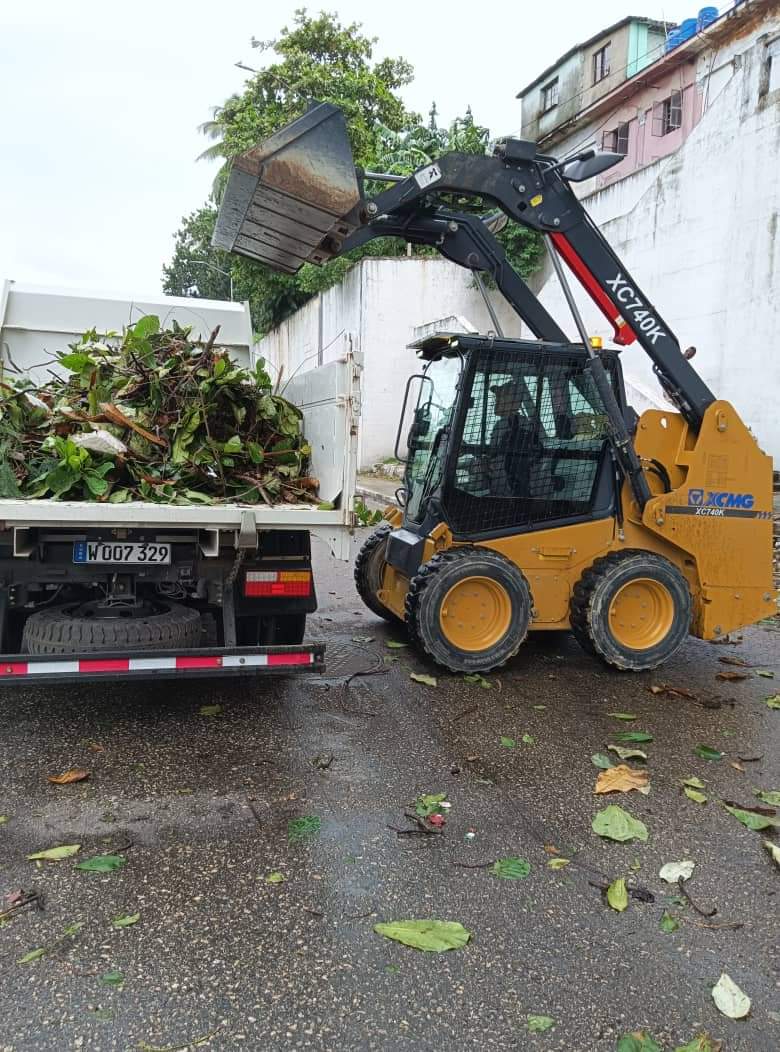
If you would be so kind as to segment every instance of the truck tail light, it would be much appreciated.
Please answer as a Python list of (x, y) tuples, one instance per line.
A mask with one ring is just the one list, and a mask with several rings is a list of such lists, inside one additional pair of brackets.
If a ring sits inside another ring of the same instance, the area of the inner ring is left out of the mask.
[(312, 589), (312, 575), (310, 570), (303, 571), (249, 571), (245, 574), (244, 591), (244, 596), (253, 598), (268, 597), (307, 597), (311, 595)]

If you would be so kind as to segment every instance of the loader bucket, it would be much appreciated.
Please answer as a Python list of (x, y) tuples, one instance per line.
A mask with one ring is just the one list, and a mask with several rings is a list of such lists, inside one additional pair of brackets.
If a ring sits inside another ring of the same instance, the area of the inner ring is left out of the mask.
[(254, 259), (280, 271), (295, 274), (305, 262), (322, 264), (338, 253), (342, 241), (360, 225), (359, 215), (361, 199), (345, 120), (340, 108), (328, 103), (316, 103), (302, 116), (284, 127), (264, 142), (234, 160), (211, 243), (216, 247)]

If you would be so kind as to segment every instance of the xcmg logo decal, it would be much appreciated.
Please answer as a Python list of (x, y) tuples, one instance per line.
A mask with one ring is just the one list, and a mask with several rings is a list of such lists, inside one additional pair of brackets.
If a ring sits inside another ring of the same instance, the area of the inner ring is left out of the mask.
[(752, 509), (754, 504), (754, 495), (750, 493), (736, 493), (728, 491), (708, 491), (698, 488), (691, 488), (688, 492), (688, 505), (704, 509), (729, 509), (733, 508), (747, 510)]

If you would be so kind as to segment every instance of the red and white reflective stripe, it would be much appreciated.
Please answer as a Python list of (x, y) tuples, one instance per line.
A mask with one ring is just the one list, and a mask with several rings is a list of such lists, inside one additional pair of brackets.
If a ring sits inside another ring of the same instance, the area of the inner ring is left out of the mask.
[(239, 668), (293, 666), (308, 666), (315, 663), (315, 654), (310, 651), (281, 653), (241, 655), (237, 654), (185, 655), (166, 657), (120, 658), (104, 659), (100, 658), (39, 662), (33, 660), (22, 662), (0, 663), (0, 678), (27, 676), (137, 672), (155, 670), (183, 671), (201, 669)]

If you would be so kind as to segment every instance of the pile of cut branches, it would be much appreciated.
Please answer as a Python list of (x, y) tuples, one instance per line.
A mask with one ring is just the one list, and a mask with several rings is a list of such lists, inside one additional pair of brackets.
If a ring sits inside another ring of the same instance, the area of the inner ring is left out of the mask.
[(206, 343), (191, 338), (190, 330), (177, 325), (161, 330), (158, 317), (145, 316), (119, 338), (90, 331), (57, 358), (50, 382), (38, 387), (20, 376), (0, 375), (0, 497), (104, 501), (115, 503), (136, 500), (178, 504), (316, 502), (317, 480), (306, 475), (310, 449), (301, 433), (302, 412), (274, 391), (261, 360), (253, 372), (237, 366), (226, 351), (215, 346), (216, 331)]

